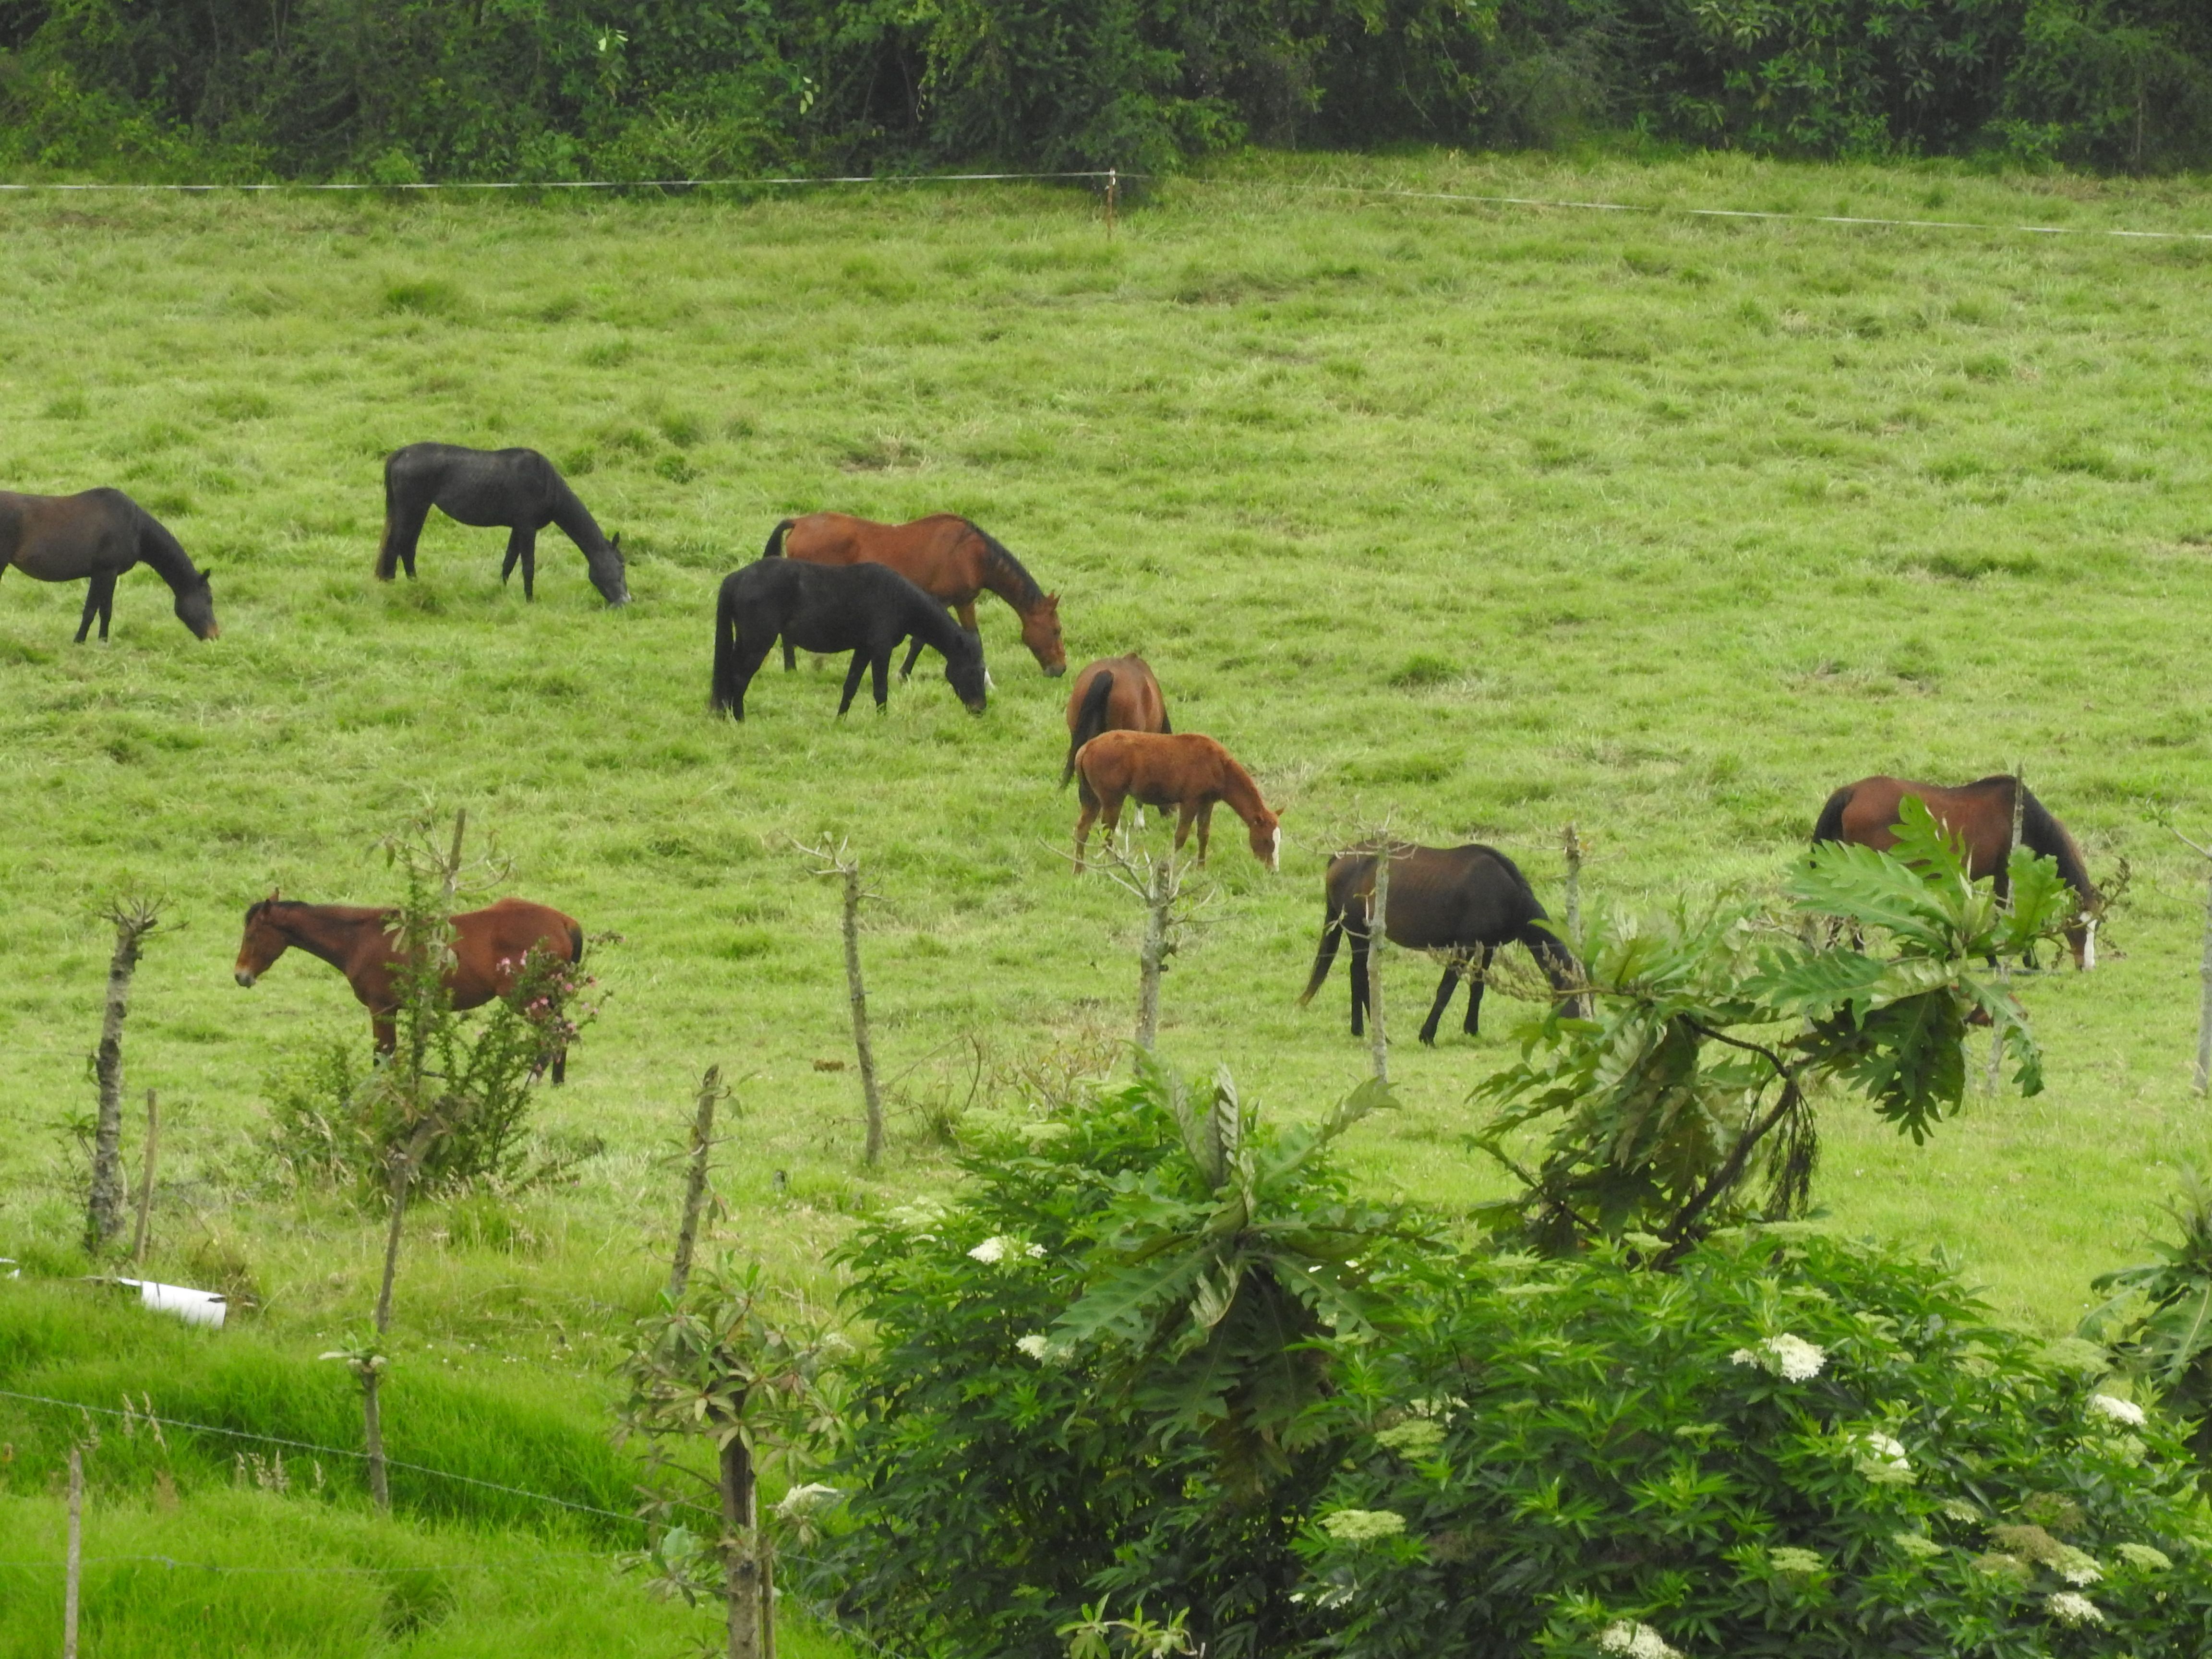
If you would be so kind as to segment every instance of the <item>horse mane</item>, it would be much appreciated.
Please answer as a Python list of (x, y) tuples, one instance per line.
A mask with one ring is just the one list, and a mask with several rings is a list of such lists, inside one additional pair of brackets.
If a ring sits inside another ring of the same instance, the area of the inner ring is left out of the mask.
[(2097, 895), (2077, 843), (2063, 825), (2023, 784), (2020, 786), (2022, 800), (2021, 842), (2032, 851), (2055, 859), (2062, 878), (2086, 901), (2094, 901)]
[(1043, 590), (1013, 554), (994, 537), (970, 520), (963, 519), (968, 529), (981, 540), (986, 550), (988, 568), (1006, 575), (1018, 590), (1019, 605), (1024, 607), (1035, 605), (1044, 599)]
[(611, 550), (608, 539), (592, 514), (559, 472), (549, 461), (545, 463), (550, 477), (550, 505), (553, 522), (588, 556)]
[(206, 580), (173, 534), (141, 505), (131, 502), (138, 520), (137, 557), (163, 579), (175, 593), (181, 595), (188, 590), (205, 586)]

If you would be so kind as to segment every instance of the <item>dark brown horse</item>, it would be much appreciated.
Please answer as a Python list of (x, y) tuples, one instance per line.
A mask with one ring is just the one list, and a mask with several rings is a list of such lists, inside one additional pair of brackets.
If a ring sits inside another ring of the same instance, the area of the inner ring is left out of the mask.
[[(274, 893), (248, 908), (234, 975), (240, 987), (249, 988), (288, 948), (296, 946), (340, 969), (371, 1018), (374, 1046), (379, 1054), (392, 1053), (396, 1044), (395, 1017), (399, 1006), (393, 929), (398, 913), (393, 908), (312, 904), (283, 900)], [(453, 962), (442, 976), (456, 1010), (466, 1011), (511, 993), (532, 950), (539, 948), (556, 963), (580, 963), (585, 941), (578, 921), (545, 905), (508, 896), (484, 908), (452, 916)], [(553, 1082), (565, 1079), (564, 1047), (552, 1055)]]
[(2076, 842), (2057, 819), (2011, 775), (1993, 775), (1960, 787), (1942, 787), (1885, 775), (1871, 776), (1837, 790), (1826, 801), (1812, 834), (1814, 845), (1835, 841), (1885, 851), (1893, 847), (1900, 802), (1908, 796), (1919, 798), (1948, 836), (1965, 842), (1972, 879), (1992, 878), (2000, 896), (2008, 889), (2008, 866), (2012, 848), (2015, 791), (2020, 790), (2021, 842), (2028, 850), (2056, 860), (2059, 874), (2079, 896), (2081, 919), (2066, 934), (2078, 969), (2094, 967), (2096, 914), (2100, 902)]
[(391, 580), (401, 565), (413, 580), (419, 537), (433, 506), (461, 524), (475, 527), (507, 527), (511, 531), (501, 572), (503, 584), (520, 563), (526, 600), (534, 599), (535, 538), (548, 525), (558, 526), (586, 556), (589, 579), (610, 606), (628, 603), (624, 562), (617, 537), (610, 540), (548, 458), (535, 450), (520, 448), (486, 451), (428, 441), (404, 447), (385, 459), (386, 523), (375, 570), (378, 580)]
[(726, 577), (719, 592), (709, 708), (743, 720), (745, 692), (778, 638), (817, 653), (853, 652), (838, 711), (843, 716), (856, 695), (864, 672), (872, 672), (873, 696), (879, 712), (886, 708), (888, 666), (898, 644), (909, 636), (939, 650), (945, 659), (945, 679), (972, 714), (986, 709), (988, 678), (979, 635), (960, 626), (933, 597), (888, 567), (867, 562), (849, 567), (827, 567), (765, 556)]
[[(1476, 1036), (1487, 963), (1495, 950), (1517, 941), (1528, 950), (1553, 986), (1565, 995), (1576, 994), (1581, 970), (1568, 949), (1544, 926), (1547, 914), (1510, 858), (1481, 843), (1441, 849), (1401, 843), (1393, 846), (1384, 938), (1403, 947), (1440, 953), (1446, 966), (1419, 1039), (1431, 1046), (1462, 975), (1470, 985), (1463, 1031)], [(1373, 849), (1340, 854), (1327, 867), (1324, 927), (1312, 973), (1298, 1003), (1308, 1004), (1327, 980), (1342, 933), (1352, 936), (1352, 1033), (1362, 1035), (1369, 994), (1370, 916), (1377, 860)]]
[[(1012, 552), (969, 520), (941, 513), (896, 526), (826, 511), (783, 520), (769, 534), (763, 556), (782, 556), (822, 565), (877, 563), (893, 568), (955, 612), (963, 629), (976, 633), (975, 601), (985, 590), (999, 594), (1020, 617), (1024, 641), (1048, 677), (1064, 674), (1066, 659), (1059, 619), (1057, 594), (1046, 594)], [(910, 674), (923, 644), (918, 637), (901, 669), (902, 678)], [(787, 639), (783, 649), (787, 671), (795, 666), (794, 645)]]
[(1109, 729), (1173, 734), (1158, 679), (1142, 658), (1133, 654), (1094, 660), (1078, 673), (1066, 713), (1071, 738), (1060, 782), (1063, 788), (1073, 775), (1077, 752), (1093, 738)]
[(117, 578), (135, 565), (144, 562), (173, 590), (175, 615), (200, 640), (212, 640), (219, 635), (207, 574), (196, 568), (174, 536), (123, 491), (104, 487), (69, 496), (46, 496), (0, 492), (0, 574), (11, 566), (38, 580), (54, 582), (90, 579), (76, 642), (83, 643), (97, 616), (100, 640), (107, 640)]
[(1249, 773), (1212, 738), (1194, 734), (1158, 734), (1113, 730), (1085, 744), (1074, 760), (1082, 810), (1075, 830), (1075, 870), (1081, 872), (1088, 835), (1103, 811), (1109, 836), (1116, 830), (1123, 803), (1131, 799), (1158, 808), (1175, 806), (1179, 815), (1173, 845), (1179, 851), (1196, 823), (1200, 866), (1206, 860), (1212, 811), (1217, 804), (1227, 804), (1247, 825), (1251, 852), (1272, 871), (1278, 869), (1281, 836), (1278, 814), (1267, 808)]

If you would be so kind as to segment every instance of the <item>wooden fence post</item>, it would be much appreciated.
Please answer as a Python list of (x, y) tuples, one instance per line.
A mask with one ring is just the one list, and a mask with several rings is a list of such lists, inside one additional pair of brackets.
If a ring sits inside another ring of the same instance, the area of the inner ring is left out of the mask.
[(123, 1228), (125, 1201), (120, 1151), (123, 1087), (122, 1038), (131, 985), (145, 936), (159, 926), (159, 903), (132, 897), (117, 902), (105, 914), (115, 928), (115, 943), (107, 979), (101, 1035), (95, 1058), (99, 1103), (85, 1237), (87, 1250), (96, 1252), (107, 1245)]
[(719, 1065), (710, 1065), (702, 1079), (690, 1138), (684, 1206), (672, 1267), (668, 1294), (671, 1303), (681, 1298), (686, 1287), (693, 1258), (698, 1225), (707, 1189), (715, 1104), (727, 1091), (721, 1088)]
[(69, 1480), (63, 1659), (77, 1659), (81, 1584), (82, 1482), (82, 1449), (73, 1443), (69, 1452)]

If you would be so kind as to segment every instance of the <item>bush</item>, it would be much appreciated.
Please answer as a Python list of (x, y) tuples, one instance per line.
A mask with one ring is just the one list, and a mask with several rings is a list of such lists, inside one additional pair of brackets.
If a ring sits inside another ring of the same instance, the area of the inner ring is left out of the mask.
[(1635, 1270), (1611, 1253), (1565, 1265), (1514, 1257), (1449, 1261), (1405, 1290), (1427, 1313), (1390, 1349), (1336, 1344), (1339, 1432), (1362, 1442), (1302, 1540), (1313, 1572), (1306, 1591), (1335, 1623), (1322, 1650), (1375, 1658), (1508, 1653), (1773, 1656), (2030, 1656), (2089, 1650), (2194, 1656), (2212, 1639), (2212, 1547), (2185, 1449), (2169, 1426), (2093, 1388), (2100, 1352), (2072, 1340), (2051, 1351), (2001, 1328), (1948, 1272), (1891, 1252), (1852, 1246), (1791, 1224), (1717, 1236), (1665, 1275)]

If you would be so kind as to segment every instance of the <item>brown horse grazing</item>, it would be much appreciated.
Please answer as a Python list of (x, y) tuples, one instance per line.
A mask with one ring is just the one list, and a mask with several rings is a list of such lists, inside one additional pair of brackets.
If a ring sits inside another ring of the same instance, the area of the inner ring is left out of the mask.
[(1112, 731), (1093, 738), (1078, 751), (1075, 762), (1082, 810), (1075, 830), (1075, 870), (1081, 872), (1088, 836), (1103, 811), (1109, 836), (1116, 830), (1123, 803), (1129, 799), (1159, 808), (1177, 807), (1179, 814), (1173, 845), (1179, 851), (1196, 822), (1200, 866), (1206, 861), (1211, 813), (1216, 803), (1226, 803), (1248, 826), (1250, 850), (1271, 872), (1278, 869), (1281, 836), (1278, 814), (1267, 808), (1250, 776), (1217, 741), (1206, 736)]
[(1066, 711), (1070, 742), (1060, 784), (1064, 788), (1073, 775), (1077, 752), (1093, 738), (1109, 729), (1171, 735), (1172, 729), (1158, 680), (1143, 658), (1133, 654), (1094, 660), (1079, 673)]
[[(1576, 995), (1581, 970), (1569, 951), (1543, 924), (1548, 916), (1522, 873), (1505, 854), (1481, 843), (1437, 849), (1397, 842), (1392, 849), (1385, 939), (1406, 948), (1443, 953), (1446, 967), (1430, 1012), (1419, 1036), (1431, 1046), (1461, 975), (1466, 975), (1470, 989), (1463, 1029), (1469, 1037), (1478, 1035), (1485, 971), (1492, 951), (1511, 942), (1523, 944), (1562, 995)], [(1369, 1001), (1370, 916), (1377, 858), (1372, 849), (1339, 854), (1327, 868), (1324, 929), (1310, 981), (1298, 1000), (1303, 1006), (1321, 989), (1331, 968), (1341, 933), (1352, 939), (1351, 1033), (1361, 1036)]]
[[(1900, 802), (1908, 796), (1919, 798), (1948, 835), (1966, 842), (1972, 879), (1994, 878), (1998, 894), (2007, 891), (2017, 777), (1996, 774), (1954, 788), (1876, 775), (1838, 789), (1827, 800), (1813, 830), (1813, 844), (1836, 842), (1886, 850), (1893, 848)], [(2066, 935), (2078, 969), (2094, 968), (2096, 913), (2100, 902), (2074, 838), (2032, 793), (2021, 790), (2021, 842), (2031, 852), (2056, 860), (2060, 876), (2079, 895), (2081, 920)]]
[[(399, 1005), (392, 928), (398, 913), (393, 908), (313, 904), (283, 900), (276, 892), (249, 908), (234, 970), (237, 984), (249, 989), (288, 947), (296, 946), (336, 967), (345, 975), (357, 999), (370, 1012), (375, 1050), (388, 1054), (396, 1048), (395, 1018)], [(556, 963), (580, 963), (585, 942), (580, 923), (550, 907), (507, 896), (483, 909), (453, 915), (454, 961), (443, 976), (456, 1011), (471, 1010), (512, 991), (532, 949), (541, 948)], [(565, 1079), (564, 1047), (551, 1056), (553, 1082)]]
[(0, 491), (0, 574), (11, 565), (33, 578), (52, 582), (90, 579), (76, 642), (83, 643), (97, 615), (100, 640), (108, 639), (116, 582), (120, 574), (143, 562), (173, 588), (175, 615), (199, 640), (219, 636), (207, 574), (196, 568), (174, 536), (123, 491), (104, 487), (69, 496), (42, 496)]
[[(984, 590), (997, 593), (1021, 619), (1023, 639), (1048, 676), (1064, 674), (1066, 659), (1058, 614), (1058, 594), (1046, 594), (1018, 560), (996, 539), (964, 518), (941, 513), (896, 526), (835, 513), (823, 512), (783, 520), (770, 532), (763, 556), (784, 556), (817, 564), (838, 565), (868, 562), (889, 566), (956, 612), (962, 628), (977, 633), (975, 604)], [(900, 672), (908, 677), (923, 645), (917, 637)], [(787, 639), (783, 647), (786, 670), (795, 667), (794, 646)]]

